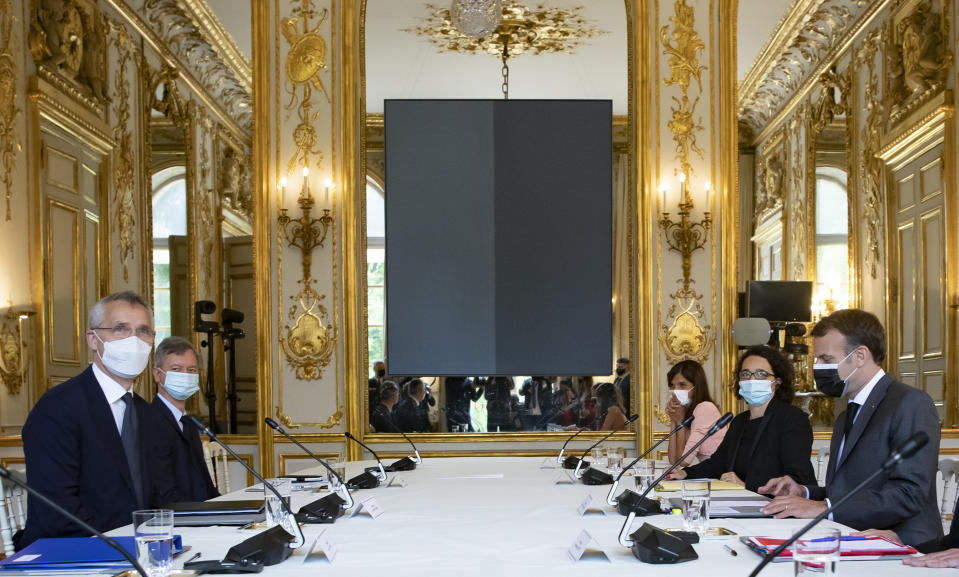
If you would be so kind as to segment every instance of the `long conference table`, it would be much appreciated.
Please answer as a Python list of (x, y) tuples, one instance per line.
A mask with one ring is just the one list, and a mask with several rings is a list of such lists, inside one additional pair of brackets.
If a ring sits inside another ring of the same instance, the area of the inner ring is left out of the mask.
[[(405, 479), (406, 487), (380, 487), (352, 492), (356, 505), (372, 496), (382, 512), (375, 518), (362, 512), (350, 518), (348, 511), (333, 524), (303, 525), (307, 545), (295, 551), (287, 561), (264, 569), (263, 575), (366, 575), (413, 576), (432, 575), (467, 576), (568, 575), (627, 575), (641, 572), (647, 575), (748, 575), (761, 558), (736, 539), (708, 540), (693, 545), (700, 559), (672, 565), (648, 565), (637, 560), (629, 549), (618, 544), (618, 535), (625, 519), (604, 501), (609, 487), (554, 482), (564, 473), (558, 468), (543, 468), (544, 457), (488, 458), (427, 458), (413, 471), (387, 474)], [(203, 559), (222, 559), (229, 548), (256, 533), (234, 527), (175, 528), (192, 550), (177, 560), (176, 568), (198, 551)], [(956, 575), (956, 569), (932, 569), (903, 566), (899, 560), (871, 561), (841, 561), (841, 576), (921, 576)], [(728, 528), (740, 536), (759, 535), (785, 538), (807, 522), (794, 519), (713, 519), (710, 525)], [(594, 538), (589, 548), (603, 551), (609, 559), (572, 561), (567, 551), (584, 529)], [(313, 556), (305, 564), (306, 550), (324, 530), (337, 551), (333, 562)], [(682, 515), (661, 515), (635, 519), (632, 530), (647, 522), (661, 528), (682, 528)], [(792, 576), (792, 562), (776, 562), (764, 568), (763, 576)], [(292, 492), (292, 510), (323, 496), (316, 492)], [(347, 475), (352, 477), (374, 462), (348, 462)], [(219, 499), (250, 499), (262, 494), (240, 490)], [(581, 516), (578, 510), (588, 495), (592, 495), (591, 511)], [(110, 533), (116, 535), (132, 535), (129, 526)], [(626, 476), (619, 486), (632, 488), (633, 481)], [(850, 529), (825, 520), (823, 524), (841, 527), (845, 535)], [(733, 557), (722, 545), (731, 546), (739, 554)]]

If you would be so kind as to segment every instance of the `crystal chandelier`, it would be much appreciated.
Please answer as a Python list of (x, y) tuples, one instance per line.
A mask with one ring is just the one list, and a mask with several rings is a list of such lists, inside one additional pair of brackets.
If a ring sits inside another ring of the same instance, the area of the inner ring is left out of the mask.
[(481, 38), (493, 32), (500, 23), (502, 16), (501, 0), (453, 0), (450, 9), (450, 18), (453, 25), (463, 35), (473, 38)]

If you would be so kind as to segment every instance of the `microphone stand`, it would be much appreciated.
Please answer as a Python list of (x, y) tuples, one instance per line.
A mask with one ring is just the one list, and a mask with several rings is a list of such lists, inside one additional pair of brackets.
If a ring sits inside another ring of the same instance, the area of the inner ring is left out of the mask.
[[(566, 447), (572, 440), (586, 429), (580, 429), (567, 439), (557, 457), (557, 463), (564, 466), (564, 468), (574, 468), (570, 462), (570, 466), (565, 466), (563, 458), (564, 452)], [(575, 459), (578, 464), (579, 460), (575, 457), (571, 456), (567, 459)]]
[(687, 426), (693, 421), (694, 417), (691, 415), (685, 419), (667, 435), (662, 439), (656, 443), (641, 455), (637, 457), (627, 465), (626, 465), (615, 479), (607, 496), (607, 504), (615, 506), (618, 500), (613, 496), (620, 480), (626, 472), (634, 465), (645, 457), (660, 445), (669, 439), (677, 432)]
[(800, 537), (820, 522), (850, 498), (861, 490), (881, 474), (893, 468), (900, 461), (911, 456), (925, 445), (929, 439), (928, 435), (922, 430), (913, 435), (894, 450), (881, 467), (871, 474), (850, 491), (846, 493), (828, 508), (814, 518), (810, 522), (775, 549), (765, 555), (759, 565), (750, 573), (748, 577), (756, 577), (765, 566), (792, 544)]
[(345, 510), (351, 508), (354, 504), (353, 499), (344, 481), (335, 471), (332, 467), (289, 434), (277, 423), (272, 418), (264, 418), (266, 424), (284, 436), (300, 448), (327, 469), (330, 474), (331, 484), (334, 492), (339, 494), (343, 503), (340, 507)]
[[(186, 419), (190, 421), (197, 427), (201, 434), (206, 434), (213, 441), (222, 447), (263, 485), (264, 491), (268, 490), (274, 494), (292, 521), (293, 526), (298, 534), (290, 534), (280, 525), (251, 538), (255, 539), (268, 532), (277, 529), (289, 535), (292, 539), (284, 548), (284, 554), (278, 562), (288, 557), (293, 550), (305, 544), (305, 538), (299, 525), (296, 521), (295, 517), (286, 500), (282, 497), (274, 486), (266, 481), (259, 473), (239, 457), (236, 452), (220, 439), (194, 415), (186, 415)], [(267, 565), (272, 563), (263, 563)]]
[(237, 407), (238, 397), (236, 391), (236, 339), (241, 339), (245, 337), (244, 331), (239, 328), (227, 327), (225, 322), (222, 336), (224, 351), (229, 353), (226, 386), (226, 395), (228, 403), (228, 407), (229, 423), (228, 427), (231, 434), (236, 434), (237, 430)]
[(640, 415), (635, 414), (628, 419), (620, 426), (614, 429), (588, 448), (584, 452), (577, 465), (574, 471), (574, 476), (578, 479), (583, 477), (583, 473), (580, 473), (581, 466), (586, 455), (594, 448), (606, 440), (619, 430), (637, 420)]
[[(386, 472), (380, 459), (376, 453), (369, 447), (360, 441), (348, 431), (343, 434), (347, 437), (360, 445), (371, 453), (377, 461), (379, 469), (379, 472), (376, 477), (377, 483), (385, 481), (387, 478)], [(350, 480), (350, 483), (358, 484), (368, 484), (368, 480), (361, 478), (369, 472), (366, 472)], [(371, 487), (362, 487), (365, 488), (373, 488)], [(377, 485), (373, 485), (374, 488)]]
[(411, 458), (408, 456), (398, 460), (389, 466), (389, 469), (396, 471), (401, 471), (414, 470), (418, 464), (423, 463), (417, 448), (410, 438), (390, 420), (390, 423), (393, 427), (394, 431), (402, 435), (405, 440), (411, 445), (414, 451), (415, 458)]
[(0, 477), (6, 479), (23, 489), (43, 503), (74, 523), (103, 541), (122, 555), (142, 577), (148, 577), (147, 573), (130, 552), (115, 541), (65, 509), (60, 505), (15, 476), (9, 469), (0, 466)]
[(658, 501), (645, 497), (654, 487), (674, 470), (703, 443), (710, 437), (728, 424), (734, 418), (730, 411), (721, 416), (717, 421), (697, 443), (666, 469), (662, 475), (655, 480), (639, 495), (628, 489), (617, 497), (617, 509), (620, 514), (633, 516), (627, 519), (627, 528), (632, 517), (639, 514), (644, 516), (661, 513), (661, 508)]

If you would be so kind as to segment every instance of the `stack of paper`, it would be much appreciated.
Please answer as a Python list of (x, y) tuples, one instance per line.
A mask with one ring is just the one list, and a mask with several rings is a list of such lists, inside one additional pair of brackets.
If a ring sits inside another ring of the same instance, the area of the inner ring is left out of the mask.
[[(40, 573), (52, 575), (59, 573), (74, 574), (108, 572), (112, 573), (133, 567), (121, 554), (105, 542), (95, 537), (78, 537), (74, 538), (47, 538), (39, 539), (19, 552), (0, 561), (0, 573)], [(134, 536), (113, 538), (135, 557), (136, 553)], [(173, 555), (182, 551), (182, 540), (180, 535), (174, 535)]]

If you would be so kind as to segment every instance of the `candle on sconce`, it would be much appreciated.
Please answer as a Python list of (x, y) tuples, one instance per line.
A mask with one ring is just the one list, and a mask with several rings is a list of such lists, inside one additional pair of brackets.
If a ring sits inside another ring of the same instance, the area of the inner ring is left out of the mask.
[(331, 190), (333, 183), (330, 178), (324, 179), (325, 197), (325, 202), (324, 206), (332, 208), (331, 205)]
[(279, 182), (280, 194), (280, 207), (281, 209), (285, 207), (285, 192), (287, 184), (287, 177), (282, 177)]
[(685, 189), (686, 181), (686, 176), (684, 172), (680, 172), (679, 176), (680, 184), (680, 194), (681, 192), (680, 200), (680, 204), (684, 204), (686, 197), (686, 193)]
[(712, 205), (712, 192), (711, 185), (709, 181), (704, 181), (704, 187), (706, 195), (706, 204), (705, 208), (706, 212), (710, 212)]
[(662, 183), (660, 188), (662, 200), (662, 212), (668, 212), (667, 203), (667, 186)]
[(303, 196), (306, 197), (311, 198), (309, 187), (309, 182), (308, 178), (309, 172), (309, 168), (306, 166), (304, 166), (302, 171), (303, 177)]

